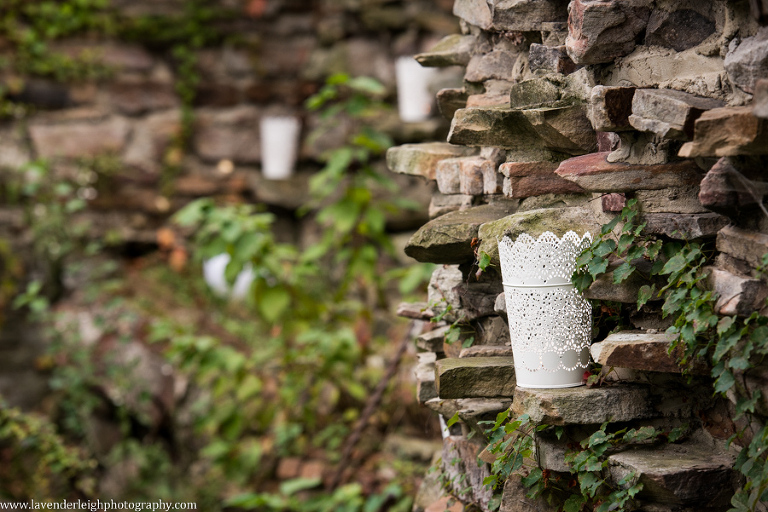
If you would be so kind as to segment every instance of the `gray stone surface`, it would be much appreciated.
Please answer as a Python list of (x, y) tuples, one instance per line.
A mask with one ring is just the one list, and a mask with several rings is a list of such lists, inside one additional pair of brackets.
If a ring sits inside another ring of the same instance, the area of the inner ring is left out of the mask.
[(632, 103), (636, 88), (632, 87), (609, 87), (598, 85), (593, 88), (589, 99), (588, 116), (595, 130), (601, 132), (613, 132), (631, 130), (629, 118), (632, 112)]
[(474, 249), (471, 244), (472, 240), (477, 237), (480, 226), (487, 223), (512, 213), (511, 208), (505, 204), (492, 204), (474, 207), (446, 214), (432, 220), (423, 226), (413, 235), (405, 249), (406, 254), (417, 260), (436, 263), (457, 264), (474, 261)]
[(469, 62), (470, 58), (475, 46), (476, 37), (469, 35), (452, 34), (447, 36), (442, 39), (428, 51), (423, 53), (417, 54), (414, 57), (421, 65), (427, 67), (466, 66)]
[(720, 229), (729, 224), (730, 220), (725, 216), (715, 213), (689, 214), (651, 213), (645, 213), (642, 218), (646, 223), (645, 232), (652, 234), (659, 234), (680, 240), (691, 240), (714, 237)]
[(653, 2), (649, 0), (573, 0), (569, 5), (569, 33), (566, 43), (569, 55), (576, 64), (594, 64), (606, 62), (612, 62), (615, 58), (627, 55), (635, 49), (637, 37), (646, 29)]
[(439, 353), (443, 352), (443, 341), (446, 334), (449, 329), (449, 326), (442, 326), (417, 336), (415, 343), (417, 348), (424, 351)]
[(259, 163), (261, 156), (259, 121), (262, 113), (255, 106), (244, 105), (228, 109), (201, 109), (195, 118), (195, 129), (192, 143), (196, 153), (204, 160), (215, 162), (223, 159), (227, 159), (237, 163)]
[(683, 140), (692, 140), (695, 120), (705, 111), (724, 106), (724, 102), (714, 99), (700, 97), (680, 91), (665, 89), (637, 89), (632, 100), (632, 113), (629, 117), (630, 124), (637, 130), (651, 132), (661, 137)]
[(460, 398), (482, 398), (511, 397), (515, 391), (515, 379), (514, 364), (511, 357), (477, 357), (473, 358), (450, 358), (442, 359), (436, 362), (436, 383), (438, 395), (441, 399)]
[(456, 0), (453, 5), (453, 14), (472, 25), (479, 27), (486, 30), (490, 29), (492, 25), (491, 11), (491, 7), (486, 0)]
[(512, 474), (507, 480), (504, 485), (501, 504), (498, 512), (558, 512), (559, 506), (549, 504), (543, 499), (536, 499), (527, 497), (529, 490), (522, 482), (522, 476), (518, 474)]
[(529, 67), (531, 71), (538, 74), (543, 73), (559, 73), (567, 75), (575, 71), (577, 67), (570, 58), (564, 45), (554, 46), (547, 46), (543, 44), (532, 43), (530, 47), (528, 59), (529, 61)]
[(419, 361), (414, 370), (417, 386), (417, 399), (421, 405), (429, 400), (436, 398), (437, 396), (435, 377), (435, 364), (436, 358), (435, 353), (428, 352), (419, 354)]
[(729, 76), (734, 83), (746, 92), (751, 93), (755, 91), (756, 80), (768, 76), (768, 27), (764, 27), (754, 36), (745, 38), (738, 45), (733, 42), (724, 60), (724, 66)]
[(502, 31), (537, 31), (542, 30), (542, 23), (561, 22), (567, 20), (568, 10), (568, 0), (493, 0), (492, 5), (492, 23), (495, 30)]
[[(460, 436), (450, 436), (445, 439), (443, 444), (442, 467), (450, 491), (458, 495), (460, 492), (463, 499), (477, 504), (481, 507), (486, 507), (491, 498), (493, 493), (490, 487), (483, 485), (483, 480), (490, 475), (489, 465), (485, 464), (478, 465), (478, 454), (482, 448), (478, 443)], [(444, 511), (444, 506), (435, 510), (435, 512)]]
[(610, 335), (601, 342), (593, 344), (590, 348), (593, 360), (601, 365), (645, 371), (677, 373), (683, 372), (676, 357), (668, 353), (675, 336), (664, 333), (653, 334), (640, 331), (621, 331)]
[(451, 121), (456, 111), (467, 106), (468, 93), (462, 88), (447, 88), (438, 91), (436, 98), (438, 109), (443, 118)]
[(718, 232), (716, 245), (718, 250), (738, 259), (744, 260), (754, 267), (756, 267), (762, 264), (762, 256), (768, 252), (768, 235), (738, 228), (734, 226), (726, 226)]
[(680, 149), (679, 156), (686, 158), (692, 158), (701, 156), (714, 157), (741, 155), (761, 155), (768, 154), (768, 121), (754, 116), (751, 107), (724, 107), (704, 112), (695, 123), (693, 141), (687, 143)]
[(433, 194), (430, 204), (428, 212), (430, 219), (432, 219), (451, 212), (468, 208), (472, 206), (474, 197), (473, 196), (457, 194), (447, 195), (437, 193)]
[(474, 149), (445, 143), (431, 142), (418, 144), (406, 144), (389, 148), (386, 155), (388, 169), (395, 173), (419, 176), (429, 179), (435, 179), (437, 163), (444, 159), (470, 155), (478, 151)]
[(715, 20), (701, 13), (691, 9), (681, 9), (670, 11), (663, 9), (654, 9), (649, 19), (646, 31), (645, 44), (671, 48), (678, 52), (697, 46), (715, 32), (716, 28)]
[(595, 388), (580, 387), (561, 389), (529, 389), (516, 387), (512, 410), (517, 415), (528, 414), (533, 422), (539, 424), (560, 425), (581, 424), (579, 425), (598, 424), (608, 421), (613, 422), (631, 421), (653, 416), (653, 410), (648, 401), (650, 397), (647, 388), (640, 386), (623, 385)]
[(702, 206), (698, 200), (699, 192), (699, 185), (690, 185), (683, 187), (669, 187), (657, 190), (637, 190), (634, 195), (638, 201), (639, 208), (642, 213), (671, 213), (686, 214), (707, 213), (709, 210)]
[(666, 164), (654, 165), (639, 165), (620, 162), (612, 163), (607, 160), (608, 153), (594, 153), (579, 157), (575, 157), (562, 162), (556, 172), (560, 176), (574, 182), (586, 190), (596, 192), (628, 192), (638, 190), (655, 190), (686, 185), (697, 185), (701, 180), (701, 171), (693, 161), (684, 161)]
[(610, 473), (614, 481), (619, 481), (632, 471), (644, 486), (637, 498), (668, 504), (707, 507), (726, 507), (734, 490), (735, 476), (732, 468), (733, 456), (718, 453), (710, 446), (699, 446), (687, 445), (670, 445), (653, 450), (643, 449), (631, 450), (612, 455), (608, 458)]
[(462, 349), (459, 355), (459, 358), (490, 357), (512, 357), (513, 355), (512, 347), (505, 345), (478, 345), (465, 348)]
[(764, 78), (756, 81), (755, 90), (753, 97), (753, 114), (757, 117), (764, 119), (768, 119), (768, 78)]
[(124, 148), (131, 130), (131, 126), (124, 118), (116, 117), (105, 119), (96, 119), (54, 124), (50, 122), (33, 122), (29, 128), (29, 133), (32, 143), (37, 155), (42, 158), (66, 157), (71, 158), (99, 156), (108, 153), (120, 153)]
[(470, 60), (466, 69), (465, 80), (469, 82), (483, 82), (489, 80), (515, 80), (519, 78), (519, 67), (517, 63), (519, 59), (524, 58), (524, 54), (499, 47), (498, 47), (487, 53), (474, 55)]

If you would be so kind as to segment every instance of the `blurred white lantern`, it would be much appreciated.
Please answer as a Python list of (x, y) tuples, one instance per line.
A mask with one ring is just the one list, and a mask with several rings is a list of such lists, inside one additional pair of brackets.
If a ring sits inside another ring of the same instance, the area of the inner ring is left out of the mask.
[(591, 306), (574, 287), (571, 278), (576, 268), (576, 257), (592, 242), (589, 232), (582, 237), (570, 230), (561, 239), (550, 232), (545, 232), (537, 240), (526, 234), (521, 234), (514, 243), (506, 236), (498, 243), (514, 361), (517, 385), (526, 388), (562, 388), (582, 385), (583, 372), (589, 367), (592, 318)]
[(398, 96), (398, 109), (401, 120), (405, 122), (417, 122), (426, 120), (430, 117), (433, 101), (433, 97), (429, 89), (430, 81), (437, 71), (433, 68), (422, 67), (413, 57), (399, 57), (396, 62), (396, 73)]
[(213, 292), (222, 297), (226, 297), (236, 299), (243, 299), (247, 294), (254, 277), (252, 268), (248, 265), (240, 272), (231, 288), (225, 277), (226, 268), (230, 260), (230, 254), (223, 253), (203, 261), (203, 273), (204, 279)]
[(268, 179), (277, 180), (287, 179), (293, 175), (298, 152), (301, 124), (299, 118), (294, 116), (265, 116), (260, 119), (260, 128), (262, 171), (263, 176)]

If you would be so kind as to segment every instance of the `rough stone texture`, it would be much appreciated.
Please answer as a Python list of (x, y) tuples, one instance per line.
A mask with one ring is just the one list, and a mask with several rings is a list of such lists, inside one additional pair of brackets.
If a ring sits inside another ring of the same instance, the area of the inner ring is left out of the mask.
[(451, 88), (447, 88), (438, 91), (436, 98), (438, 109), (441, 115), (448, 120), (452, 120), (456, 111), (466, 107), (467, 105), (468, 94), (465, 89)]
[(593, 360), (602, 365), (646, 371), (676, 373), (681, 373), (682, 369), (678, 363), (678, 359), (674, 356), (669, 354), (669, 348), (676, 337), (665, 333), (653, 334), (642, 332), (621, 331), (610, 335), (601, 342), (593, 344), (590, 348)]
[(219, 110), (206, 110), (199, 112), (196, 119), (193, 140), (193, 145), (197, 154), (206, 161), (215, 161), (226, 159), (239, 163), (260, 163), (261, 154), (259, 125), (260, 111), (254, 106), (240, 106), (231, 109)]
[(616, 422), (631, 421), (653, 416), (653, 410), (648, 401), (650, 397), (646, 387), (625, 385), (595, 388), (578, 387), (562, 389), (536, 389), (516, 388), (511, 411), (517, 415), (528, 414), (533, 422), (538, 424), (559, 425), (575, 424), (580, 425), (599, 424), (607, 421)]
[(721, 315), (733, 315), (748, 316), (765, 306), (765, 300), (768, 295), (768, 287), (759, 280), (741, 277), (724, 270), (709, 267), (708, 284), (717, 295), (717, 301), (714, 309)]
[(557, 512), (560, 508), (555, 505), (549, 505), (546, 500), (529, 498), (526, 496), (530, 492), (522, 482), (522, 476), (518, 474), (512, 474), (507, 480), (504, 485), (501, 504), (498, 512)]
[(768, 119), (768, 78), (762, 79), (756, 81), (754, 96), (753, 97), (753, 114), (757, 117), (764, 119)]
[(715, 21), (692, 9), (681, 9), (670, 12), (664, 9), (655, 9), (651, 14), (647, 25), (645, 43), (647, 45), (653, 45), (671, 48), (678, 52), (697, 46), (715, 32), (716, 28)]
[(594, 64), (613, 61), (614, 59), (631, 53), (635, 47), (637, 38), (646, 28), (653, 2), (649, 0), (572, 0), (569, 6), (569, 32), (566, 42), (567, 51), (576, 64)]
[(583, 189), (573, 182), (564, 179), (555, 174), (558, 164), (550, 161), (540, 162), (508, 162), (501, 165), (499, 171), (505, 176), (503, 192), (506, 197), (515, 198), (524, 198), (549, 194), (575, 194), (584, 193)]
[(458, 265), (443, 265), (437, 267), (431, 275), (428, 287), (428, 302), (434, 310), (438, 311), (443, 310), (449, 305), (455, 308), (460, 308), (460, 298), (457, 290), (464, 282), (463, 275)]
[(519, 66), (516, 64), (522, 55), (518, 52), (500, 48), (494, 48), (491, 52), (476, 55), (471, 58), (466, 69), (465, 80), (469, 82), (482, 82), (488, 80), (514, 80), (519, 78)]
[(104, 120), (59, 124), (32, 124), (29, 128), (29, 134), (38, 157), (46, 158), (65, 157), (71, 158), (99, 156), (108, 153), (119, 153), (125, 146), (130, 130), (130, 124), (123, 118), (114, 117)]
[(679, 147), (679, 142), (662, 138), (652, 133), (630, 131), (617, 133), (619, 140), (618, 145), (607, 155), (607, 161), (611, 163), (624, 163), (638, 165), (654, 165), (667, 164), (680, 160), (676, 158), (676, 153)]
[(754, 187), (746, 187), (747, 182), (743, 175), (736, 169), (730, 158), (723, 157), (708, 171), (701, 183), (699, 197), (700, 204), (708, 209), (727, 215), (735, 215), (741, 206), (756, 202), (757, 198), (754, 193)]
[(123, 159), (126, 164), (134, 166), (153, 175), (159, 175), (162, 169), (163, 156), (169, 145), (181, 129), (181, 111), (173, 110), (147, 116), (136, 124), (134, 134), (123, 155)]
[(406, 144), (393, 147), (387, 150), (386, 158), (388, 167), (392, 172), (417, 176), (421, 176), (428, 179), (436, 180), (436, 169), (438, 162), (445, 159), (471, 155), (477, 151), (475, 149), (444, 143), (431, 142), (418, 144)]
[(691, 240), (714, 237), (720, 229), (728, 225), (730, 221), (727, 217), (716, 213), (690, 214), (645, 213), (642, 218), (646, 223), (645, 232), (652, 234), (661, 234), (677, 240)]
[(414, 373), (416, 378), (417, 388), (417, 400), (422, 404), (429, 400), (437, 397), (436, 383), (435, 378), (435, 362), (436, 360), (435, 353), (428, 352), (419, 354), (419, 362), (416, 366)]
[(708, 111), (702, 114), (695, 124), (693, 141), (687, 143), (681, 148), (679, 155), (684, 158), (692, 158), (702, 156), (714, 156), (755, 155), (768, 154), (768, 121), (754, 116), (750, 107), (725, 107)]
[(29, 162), (31, 157), (27, 142), (24, 139), (23, 133), (19, 130), (7, 129), (0, 130), (0, 169), (8, 168), (13, 169), (19, 168)]
[(468, 64), (475, 46), (475, 37), (468, 35), (453, 34), (443, 38), (434, 46), (429, 51), (415, 55), (414, 57), (422, 66), (431, 67), (464, 66)]
[(110, 100), (119, 113), (130, 115), (138, 115), (148, 111), (165, 109), (178, 107), (179, 102), (172, 84), (153, 81), (130, 81), (124, 80), (110, 85), (109, 92)]
[(540, 147), (571, 154), (581, 154), (596, 149), (596, 138), (582, 106), (571, 106), (522, 110), (514, 110), (503, 108), (469, 108), (457, 110), (454, 116), (448, 139), (451, 143), (472, 146), (491, 146), (519, 150)]
[(614, 481), (619, 481), (629, 473), (634, 471), (643, 487), (637, 498), (673, 505), (699, 505), (703, 510), (708, 506), (727, 506), (734, 489), (733, 457), (715, 452), (710, 446), (670, 445), (654, 450), (640, 449), (627, 451), (609, 456), (608, 460), (611, 475)]
[(564, 45), (556, 46), (552, 47), (541, 44), (535, 43), (531, 44), (528, 57), (530, 70), (535, 73), (558, 73), (567, 75), (575, 71), (577, 68), (576, 64), (571, 60)]
[(512, 397), (515, 390), (515, 379), (514, 364), (511, 357), (476, 357), (474, 358), (448, 358), (437, 361), (435, 373), (438, 395), (441, 399), (460, 398), (479, 398)]
[(415, 343), (417, 348), (424, 351), (437, 353), (443, 351), (443, 341), (445, 336), (449, 329), (449, 326), (442, 326), (417, 336)]
[(734, 226), (726, 226), (718, 232), (716, 245), (717, 250), (727, 254), (735, 258), (743, 260), (750, 264), (751, 266), (756, 267), (762, 264), (762, 256), (768, 252), (768, 235), (745, 230)]
[(450, 212), (461, 210), (471, 207), (473, 203), (473, 196), (456, 194), (452, 195), (444, 195), (436, 192), (432, 197), (428, 212), (430, 219), (432, 219)]
[(605, 194), (601, 196), (601, 205), (603, 212), (620, 213), (627, 204), (627, 199), (626, 194), (620, 193), (612, 193), (610, 194)]
[(470, 24), (486, 30), (490, 29), (492, 25), (491, 8), (489, 4), (486, 0), (455, 0), (453, 7), (453, 14), (458, 17), (464, 20)]
[(632, 113), (629, 117), (630, 124), (637, 130), (651, 132), (661, 137), (683, 140), (692, 140), (695, 122), (704, 111), (725, 106), (723, 102), (715, 99), (700, 97), (680, 91), (664, 89), (637, 89), (632, 100)]
[(512, 213), (509, 206), (504, 204), (498, 205), (493, 204), (474, 207), (446, 214), (430, 221), (417, 231), (409, 241), (405, 249), (406, 254), (419, 261), (438, 263), (457, 264), (473, 261), (474, 257), (474, 250), (471, 244), (472, 240), (478, 236), (478, 231), (481, 225)]
[(542, 30), (542, 23), (561, 22), (566, 20), (568, 0), (493, 0), (492, 5), (492, 23), (495, 30), (500, 31), (535, 31)]
[(483, 194), (489, 195), (493, 195), (502, 193), (503, 187), (503, 175), (497, 171), (497, 167), (493, 161), (491, 165), (485, 166), (483, 169)]
[(607, 160), (608, 153), (604, 152), (586, 155), (569, 159), (562, 162), (556, 172), (559, 176), (574, 182), (586, 190), (596, 192), (628, 192), (638, 190), (655, 190), (684, 185), (694, 185), (699, 183), (701, 179), (700, 171), (697, 165), (691, 161), (684, 161), (666, 164), (654, 165), (638, 165), (621, 162), (612, 163)]
[(633, 304), (637, 302), (639, 290), (644, 285), (648, 284), (647, 280), (636, 272), (631, 275), (619, 284), (614, 284), (613, 264), (607, 273), (601, 275), (592, 283), (588, 289), (584, 291), (584, 297), (589, 299)]
[(707, 209), (700, 204), (698, 199), (699, 191), (699, 186), (695, 185), (691, 185), (684, 187), (670, 187), (658, 190), (638, 190), (635, 194), (641, 213), (675, 213), (684, 214), (707, 213)]
[(744, 38), (739, 45), (732, 44), (724, 61), (724, 66), (731, 80), (739, 87), (749, 93), (754, 93), (756, 81), (761, 78), (765, 78), (768, 74), (768, 27), (763, 27), (755, 36)]
[(480, 195), (484, 193), (484, 178), (485, 174), (495, 174), (495, 162), (483, 159), (478, 159), (472, 162), (466, 162), (460, 166), (459, 177), (460, 187), (460, 193), (470, 195)]
[[(507, 323), (498, 316), (494, 316), (497, 314), (496, 303), (496, 299), (494, 299), (492, 312), (489, 311), (489, 316), (478, 319), (474, 324), (476, 333), (474, 345), (479, 346), (496, 346), (511, 347), (509, 329)], [(503, 292), (498, 294), (503, 295)], [(491, 304), (489, 299), (488, 304)]]
[(423, 512), (463, 512), (465, 508), (463, 503), (457, 499), (451, 496), (445, 496), (440, 498), (436, 501), (425, 508)]
[(511, 346), (501, 345), (480, 345), (464, 348), (460, 351), (459, 358), (491, 357), (513, 357), (513, 350)]
[(632, 112), (632, 104), (636, 89), (632, 87), (609, 87), (598, 85), (593, 88), (589, 100), (588, 115), (594, 129), (599, 132), (611, 132), (631, 130), (629, 118)]
[[(450, 436), (444, 440), (443, 448), (442, 465), (443, 472), (449, 484), (449, 490), (457, 494), (461, 492), (464, 499), (476, 503), (482, 507), (486, 507), (492, 496), (492, 489), (481, 482), (490, 475), (488, 464), (478, 465), (477, 461), (481, 446), (465, 438), (456, 436)], [(469, 487), (469, 492), (464, 491)], [(463, 474), (464, 478), (460, 478)]]
[(545, 208), (518, 213), (483, 224), (480, 228), (478, 234), (480, 241), (478, 251), (489, 254), (494, 265), (500, 265), (498, 253), (498, 240), (506, 235), (515, 240), (521, 233), (527, 233), (535, 237), (548, 230), (561, 237), (569, 230), (582, 234), (588, 231), (594, 233), (599, 232), (604, 220), (598, 217), (593, 210), (581, 207), (565, 208)]

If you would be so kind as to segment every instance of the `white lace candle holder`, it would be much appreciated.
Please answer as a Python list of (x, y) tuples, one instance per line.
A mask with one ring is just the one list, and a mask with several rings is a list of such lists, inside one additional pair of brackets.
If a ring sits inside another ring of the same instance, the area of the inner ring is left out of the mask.
[(582, 385), (583, 374), (589, 364), (589, 346), (591, 341), (592, 311), (589, 302), (581, 296), (572, 283), (571, 278), (576, 268), (576, 259), (580, 252), (591, 244), (591, 236), (588, 232), (582, 237), (570, 230), (561, 239), (547, 231), (537, 239), (522, 233), (515, 242), (506, 236), (498, 243), (517, 385), (526, 388), (562, 388)]
[(300, 118), (293, 116), (266, 116), (261, 118), (260, 123), (261, 148), (262, 156), (262, 175), (266, 178), (272, 180), (282, 180), (290, 178), (293, 174), (297, 157), (301, 127)]

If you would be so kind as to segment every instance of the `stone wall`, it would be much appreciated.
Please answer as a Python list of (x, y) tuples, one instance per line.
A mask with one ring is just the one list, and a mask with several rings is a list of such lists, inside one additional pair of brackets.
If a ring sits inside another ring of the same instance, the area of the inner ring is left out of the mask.
[[(416, 53), (459, 28), (448, 1), (312, 1), (276, 0), (262, 1), (220, 0), (207, 6), (230, 14), (212, 28), (227, 36), (219, 46), (207, 46), (197, 52), (195, 73), (198, 78), (192, 102), (193, 125), (186, 150), (173, 145), (183, 127), (183, 104), (177, 88), (182, 72), (171, 47), (160, 42), (134, 42), (93, 34), (49, 42), (48, 51), (74, 57), (84, 56), (107, 69), (106, 78), (68, 82), (3, 72), (0, 81), (12, 106), (11, 116), (0, 122), (0, 169), (18, 168), (33, 159), (48, 159), (57, 173), (72, 176), (80, 172), (83, 180), (100, 181), (85, 192), (99, 234), (112, 232), (125, 242), (154, 244), (156, 230), (171, 213), (194, 198), (203, 196), (264, 203), (282, 213), (292, 212), (307, 199), (307, 177), (321, 167), (320, 152), (346, 142), (344, 129), (329, 133), (312, 144), (305, 139), (319, 123), (317, 115), (308, 113), (302, 103), (320, 89), (328, 75), (343, 72), (374, 77), (387, 87), (389, 100), (395, 100), (394, 60), (398, 56)], [(259, 119), (267, 115), (300, 115), (304, 139), (296, 178), (282, 182), (267, 182), (260, 174)], [(141, 16), (182, 16), (186, 2), (173, 0), (127, 2), (116, 0), (110, 5), (119, 20), (135, 19)], [(432, 138), (447, 130), (447, 122), (438, 119), (406, 126), (393, 114), (381, 123), (399, 141), (422, 137)], [(406, 177), (400, 181), (417, 201), (429, 201), (430, 188)], [(427, 219), (391, 218), (398, 230)], [(4, 221), (20, 229), (18, 217), (4, 210)], [(103, 177), (106, 157), (112, 171), (108, 178)], [(0, 53), (12, 51), (12, 45), (0, 45)], [(441, 75), (450, 82), (454, 72)]]
[[(628, 315), (630, 324), (617, 333), (598, 332), (590, 352), (605, 370), (615, 368), (609, 386), (563, 390), (516, 389), (496, 242), (503, 235), (598, 231), (634, 197), (647, 233), (662, 239), (706, 242), (716, 250), (708, 280), (717, 297), (717, 314), (746, 316), (765, 309), (766, 279), (755, 271), (768, 249), (768, 214), (763, 205), (768, 146), (768, 32), (765, 1), (577, 0), (455, 0), (452, 12), (461, 20), (461, 34), (450, 36), (416, 58), (425, 66), (465, 66), (464, 86), (437, 92), (440, 111), (452, 124), (446, 141), (402, 145), (388, 151), (390, 170), (435, 181), (439, 192), (432, 197), (429, 220), (410, 240), (405, 251), (416, 260), (440, 264), (430, 283), (428, 304), (401, 304), (400, 314), (424, 322), (424, 332), (416, 341), (422, 361), (417, 370), (419, 401), (447, 419), (458, 413), (461, 423), (450, 428), (444, 441), (441, 471), (459, 510), (462, 502), (488, 510), (492, 492), (481, 484), (494, 457), (483, 450), (485, 437), (477, 421), (492, 419), (503, 410), (529, 415), (536, 424), (561, 425), (578, 441), (606, 422), (624, 426), (689, 427), (687, 441), (626, 451), (608, 457), (608, 481), (634, 472), (645, 487), (638, 497), (643, 510), (726, 510), (738, 479), (731, 467), (739, 442), (727, 448), (726, 439), (746, 426), (743, 419), (734, 423), (734, 402), (713, 395), (707, 369), (685, 376), (668, 350), (673, 337), (664, 333), (672, 319), (662, 317), (659, 301), (636, 308), (640, 280), (632, 278), (615, 285), (610, 271), (586, 290), (587, 298), (610, 302)], [(565, 443), (543, 433), (536, 438), (536, 460), (543, 470), (569, 473), (563, 463)], [(501, 511), (558, 509), (528, 500), (518, 477), (509, 479), (504, 487)], [(426, 489), (416, 508), (442, 511), (452, 503), (447, 496), (438, 501)], [(464, 322), (459, 342), (443, 342), (451, 321)], [(475, 264), (479, 254), (490, 254), (491, 264), (483, 274)], [(765, 374), (753, 370), (751, 393), (759, 388)], [(757, 404), (757, 424), (765, 420), (766, 402)], [(473, 346), (462, 348), (461, 341), (473, 335)]]

